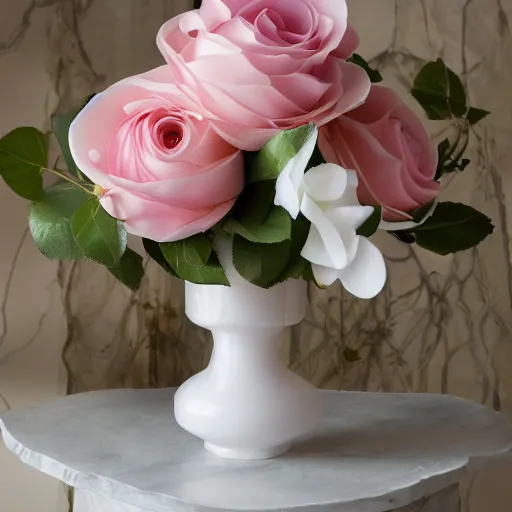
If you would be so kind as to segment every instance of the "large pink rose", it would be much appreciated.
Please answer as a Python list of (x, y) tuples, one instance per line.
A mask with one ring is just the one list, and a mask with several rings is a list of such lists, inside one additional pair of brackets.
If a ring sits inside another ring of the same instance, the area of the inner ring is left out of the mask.
[(327, 161), (357, 171), (359, 178), (358, 197), (362, 204), (383, 206), (384, 218), (390, 221), (404, 220), (410, 217), (399, 212), (409, 212), (432, 201), (439, 192), (440, 184), (434, 180), (437, 164), (437, 154), (422, 123), (409, 107), (404, 104), (397, 94), (388, 88), (373, 86), (366, 103), (355, 110), (332, 121), (320, 130), (319, 143), (320, 150)]
[(235, 146), (245, 150), (258, 150), (271, 138), (281, 130), (293, 128), (311, 122), (321, 125), (361, 104), (369, 93), (370, 83), (367, 75), (360, 67), (344, 61), (357, 46), (357, 36), (353, 29), (347, 29), (347, 8), (345, 0), (204, 0), (200, 9), (183, 14), (164, 24), (157, 37), (158, 46), (177, 77), (180, 89), (195, 102), (197, 110), (211, 120), (219, 134)]
[[(160, 242), (179, 240), (209, 229), (228, 213), (244, 185), (242, 153), (223, 140), (213, 129), (209, 121), (185, 110), (178, 91), (167, 85), (173, 79), (169, 67), (165, 66), (148, 73), (121, 81), (95, 97), (83, 110), (71, 125), (69, 139), (72, 154), (81, 171), (104, 190), (100, 200), (106, 211), (115, 218), (123, 220), (128, 232)], [(161, 92), (149, 91), (146, 86), (151, 82), (153, 89), (157, 83), (166, 82)]]

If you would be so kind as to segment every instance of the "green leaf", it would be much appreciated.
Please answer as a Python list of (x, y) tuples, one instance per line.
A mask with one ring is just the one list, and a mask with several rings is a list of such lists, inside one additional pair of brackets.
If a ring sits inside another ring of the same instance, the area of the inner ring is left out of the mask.
[(187, 239), (175, 242), (161, 243), (160, 248), (165, 258), (178, 277), (186, 281), (197, 284), (220, 285), (229, 286), (229, 282), (215, 252), (210, 248), (210, 254), (207, 262), (201, 265), (195, 265), (190, 263), (190, 249), (187, 245)]
[(127, 248), (116, 267), (107, 267), (110, 272), (122, 283), (135, 292), (139, 289), (144, 275), (143, 259), (139, 254), (128, 248)]
[(233, 209), (229, 218), (233, 218), (240, 221), (241, 219), (250, 218), (253, 223), (263, 223), (265, 220), (274, 204), (276, 192), (276, 180), (268, 180), (246, 184), (242, 193), (239, 197)]
[(91, 197), (76, 211), (71, 220), (71, 229), (76, 242), (83, 251), (87, 257), (108, 267), (114, 267), (118, 265), (120, 260), (126, 249), (127, 235), (122, 223), (109, 215), (101, 206), (97, 198)]
[(463, 171), (469, 166), (471, 162), (469, 159), (465, 158), (461, 160), (458, 166), (458, 170), (460, 171)]
[(379, 205), (379, 207), (374, 207), (374, 210), (370, 217), (361, 225), (357, 231), (357, 235), (362, 236), (368, 238), (375, 234), (381, 222), (382, 218), (382, 209)]
[(445, 138), (438, 146), (438, 153), (439, 159), (440, 161), (444, 161), (449, 154), (450, 152), (451, 146), (450, 142), (448, 138)]
[(420, 71), (414, 82), (411, 92), (413, 96), (421, 105), (430, 119), (439, 120), (450, 119), (454, 117), (462, 118), (466, 113), (468, 108), (466, 95), (464, 87), (458, 76), (446, 66), (441, 58), (436, 61), (427, 63)]
[(34, 127), (21, 127), (12, 131), (0, 139), (0, 174), (10, 188), (21, 197), (38, 202), (44, 198), (42, 182), (42, 169), (47, 165), (48, 137)]
[(312, 265), (309, 261), (307, 261), (307, 265), (302, 273), (302, 278), (306, 281), (315, 281), (314, 272), (313, 274)]
[(451, 173), (458, 171), (464, 171), (470, 163), (470, 160), (466, 158), (462, 158), (468, 148), (469, 140), (469, 130), (467, 126), (459, 127), (456, 138), (452, 145), (447, 138), (438, 146), (438, 165), (435, 178), (438, 181), (444, 174)]
[(404, 231), (398, 231), (390, 233), (394, 236), (395, 236), (398, 240), (402, 242), (410, 245), (415, 243), (416, 242), (416, 238), (412, 233)]
[(445, 164), (443, 171), (443, 175), (445, 174), (449, 174), (454, 172), (459, 171), (461, 172), (465, 170), (471, 162), (470, 160), (466, 158), (461, 158), (463, 159), (451, 161), (446, 163)]
[(143, 238), (143, 244), (144, 248), (149, 256), (160, 266), (168, 273), (175, 277), (179, 277), (169, 264), (165, 258), (161, 250), (159, 243), (148, 239)]
[(79, 170), (72, 156), (69, 145), (69, 131), (71, 124), (77, 116), (95, 95), (91, 95), (81, 106), (75, 108), (63, 115), (56, 115), (52, 117), (52, 129), (61, 149), (63, 157), (66, 163), (68, 171), (74, 177), (84, 180), (89, 181)]
[(307, 240), (310, 230), (311, 224), (301, 213), (298, 218), (292, 223), (292, 235), (290, 251), (290, 255), (285, 269), (279, 278), (279, 283), (291, 279), (297, 279), (302, 277), (304, 279), (312, 273), (310, 262), (304, 259), (301, 255), (302, 250)]
[(475, 125), (478, 123), (490, 114), (490, 112), (486, 110), (472, 107), (470, 107), (467, 114), (466, 118), (471, 125)]
[(61, 260), (80, 260), (85, 256), (83, 251), (77, 244), (71, 231), (70, 221), (75, 212), (87, 201), (88, 195), (81, 189), (67, 182), (60, 182), (46, 190), (42, 201), (32, 203), (29, 210), (29, 227), (34, 241), (38, 248), (47, 258)]
[(251, 242), (272, 244), (291, 239), (291, 229), (292, 223), (291, 218), (287, 211), (278, 206), (273, 206), (265, 220), (261, 224), (249, 215), (237, 220), (233, 218), (227, 220), (224, 226), (225, 230), (233, 235), (238, 234)]
[(371, 67), (367, 61), (361, 56), (357, 54), (353, 54), (347, 61), (357, 65), (364, 69), (367, 73), (372, 83), (378, 83), (383, 81), (383, 77), (379, 71)]
[(433, 215), (421, 226), (414, 229), (414, 234), (418, 245), (437, 254), (446, 255), (469, 249), (476, 246), (494, 231), (494, 226), (489, 218), (471, 207), (463, 204), (446, 202), (448, 203), (439, 203)]
[(250, 242), (239, 235), (235, 235), (233, 241), (233, 262), (236, 269), (241, 276), (248, 281), (262, 288), (269, 288), (278, 283), (285, 270), (290, 257), (291, 246), (291, 242), (287, 241), (274, 244), (259, 244)]
[(186, 263), (194, 267), (203, 267), (208, 261), (212, 251), (212, 244), (209, 238), (205, 234), (201, 233), (183, 240), (183, 253)]
[(412, 216), (412, 220), (417, 223), (419, 223), (423, 221), (427, 215), (431, 214), (431, 213), (433, 209), (436, 204), (436, 201), (434, 200), (408, 213)]
[(314, 125), (310, 123), (294, 129), (282, 131), (270, 140), (252, 159), (252, 164), (249, 170), (248, 177), (249, 183), (267, 180), (276, 180), (289, 161), (296, 156), (299, 151), (309, 138), (315, 133), (316, 129)]
[(443, 176), (444, 172), (444, 166), (451, 153), (451, 146), (450, 142), (448, 138), (445, 138), (438, 146), (438, 163), (435, 178), (436, 182)]
[(264, 243), (276, 243), (291, 239), (291, 219), (288, 213), (280, 207), (274, 206), (276, 179), (247, 184), (237, 202), (230, 216), (223, 225), (223, 229), (230, 234), (239, 234), (250, 241)]

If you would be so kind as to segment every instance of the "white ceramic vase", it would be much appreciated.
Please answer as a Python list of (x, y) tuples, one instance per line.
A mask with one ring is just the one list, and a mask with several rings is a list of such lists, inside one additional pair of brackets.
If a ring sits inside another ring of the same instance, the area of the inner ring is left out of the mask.
[(193, 377), (180, 387), (175, 396), (175, 415), (178, 423), (187, 431), (204, 440), (206, 449), (222, 458), (258, 460), (277, 456), (288, 450), (292, 441), (305, 435), (317, 425), (322, 413), (320, 394), (310, 384), (287, 369), (280, 356), (280, 343), (285, 327), (299, 323), (304, 317), (307, 299), (307, 284), (303, 281), (291, 280), (266, 291), (245, 281), (232, 269), (228, 275), (232, 287), (198, 285), (186, 283), (186, 314), (195, 323), (212, 331), (214, 339), (214, 349), (208, 368)]

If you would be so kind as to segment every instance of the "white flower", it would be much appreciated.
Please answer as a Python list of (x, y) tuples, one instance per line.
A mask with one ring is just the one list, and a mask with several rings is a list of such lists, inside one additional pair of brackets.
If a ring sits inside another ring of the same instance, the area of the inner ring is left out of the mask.
[(301, 253), (304, 258), (312, 263), (313, 273), (318, 284), (326, 287), (339, 279), (347, 291), (359, 298), (366, 299), (375, 297), (382, 289), (386, 280), (386, 266), (381, 252), (367, 238), (357, 235), (356, 231), (373, 213), (373, 207), (359, 205), (357, 197), (357, 174), (353, 171), (347, 171), (338, 165), (326, 164), (312, 169), (304, 175), (303, 186), (304, 193), (301, 204), (301, 212), (312, 223), (307, 241)]
[(314, 126), (314, 130), (298, 152), (294, 158), (290, 159), (277, 180), (276, 189), (275, 205), (284, 207), (294, 220), (298, 217), (300, 211), (301, 195), (301, 187), (303, 180), (305, 171), (313, 153), (318, 139), (318, 128)]
[(307, 241), (301, 253), (304, 258), (312, 263), (312, 268), (315, 279), (320, 286), (328, 286), (339, 279), (347, 291), (359, 298), (369, 299), (377, 295), (383, 288), (386, 278), (386, 269), (384, 259), (380, 252), (367, 238), (357, 235), (356, 231), (369, 217), (373, 211), (372, 207), (359, 205), (356, 192), (358, 182), (356, 173), (333, 164), (324, 164), (309, 170), (305, 175), (305, 169), (315, 147), (317, 134), (315, 133), (306, 143), (298, 154), (284, 169), (277, 182), (275, 204), (284, 207), (293, 218), (297, 218), (299, 211), (312, 223)]

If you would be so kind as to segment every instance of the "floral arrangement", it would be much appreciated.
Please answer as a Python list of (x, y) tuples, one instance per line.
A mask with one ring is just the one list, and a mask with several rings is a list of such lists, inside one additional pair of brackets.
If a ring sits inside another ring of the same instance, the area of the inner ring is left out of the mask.
[[(443, 255), (472, 248), (494, 231), (490, 219), (466, 205), (437, 201), (444, 174), (464, 171), (469, 162), (464, 156), (472, 127), (489, 113), (469, 106), (461, 80), (440, 60), (426, 64), (417, 76), (411, 92), (430, 119), (451, 122), (453, 135), (435, 146), (418, 116), (390, 89), (378, 84), (383, 77), (356, 53), (359, 37), (349, 24), (346, 0), (204, 0), (201, 7), (166, 22), (157, 35), (157, 45), (167, 63), (156, 69), (121, 81), (95, 96), (73, 112), (53, 118), (53, 132), (63, 152), (53, 168), (48, 165), (49, 135), (30, 127), (17, 128), (0, 139), (0, 174), (12, 190), (30, 201), (29, 226), (34, 241), (45, 257), (62, 260), (89, 258), (101, 264), (134, 291), (139, 287), (144, 272), (143, 257), (127, 247), (127, 233), (141, 237), (147, 254), (173, 276), (198, 284), (230, 285), (225, 266), (232, 265), (244, 279), (266, 289), (293, 277), (313, 280), (322, 288), (338, 280), (355, 296), (369, 299), (380, 292), (386, 279), (385, 259), (369, 239), (379, 228), (402, 240)], [(230, 261), (219, 259), (217, 242), (224, 237), (230, 240)], [(57, 175), (58, 181), (44, 187), (42, 173)]]

